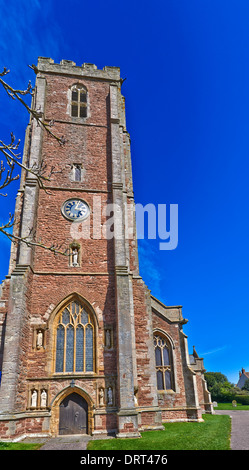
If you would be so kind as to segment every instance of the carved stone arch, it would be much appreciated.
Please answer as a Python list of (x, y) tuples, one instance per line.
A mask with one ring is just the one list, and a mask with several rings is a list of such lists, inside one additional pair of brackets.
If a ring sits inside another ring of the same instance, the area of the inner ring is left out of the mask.
[(59, 303), (53, 310), (50, 315), (50, 317), (48, 321), (48, 327), (50, 328), (52, 323), (53, 323), (56, 316), (59, 312), (62, 309), (69, 303), (73, 301), (73, 300), (77, 300), (81, 303), (87, 306), (87, 307), (91, 312), (93, 315), (94, 320), (96, 323), (96, 327), (100, 328), (99, 327), (99, 322), (94, 308), (88, 300), (83, 296), (77, 292), (73, 292), (70, 294), (62, 300)]
[(154, 336), (157, 332), (158, 333), (164, 336), (165, 336), (165, 337), (169, 342), (171, 346), (172, 350), (175, 349), (175, 344), (173, 338), (164, 330), (160, 328), (156, 328), (154, 329), (153, 330), (153, 334)]
[(88, 405), (93, 407), (94, 405), (93, 401), (91, 397), (87, 391), (81, 387), (75, 384), (73, 384), (65, 387), (57, 393), (53, 399), (51, 400), (50, 407), (52, 410), (52, 407), (57, 405), (58, 403), (60, 404), (62, 400), (72, 393), (74, 392), (77, 393), (83, 397), (88, 403)]
[(92, 434), (94, 430), (94, 404), (92, 399), (88, 392), (81, 387), (74, 384), (75, 385), (70, 385), (60, 390), (52, 400), (50, 404), (51, 412), (50, 429), (51, 435), (55, 436), (59, 435), (59, 427), (60, 409), (60, 405), (64, 399), (74, 393), (79, 395), (84, 398), (88, 405), (88, 434)]
[(84, 89), (87, 93), (88, 91), (88, 90), (85, 84), (82, 83), (78, 81), (76, 81), (70, 86), (70, 90), (71, 90), (75, 88)]

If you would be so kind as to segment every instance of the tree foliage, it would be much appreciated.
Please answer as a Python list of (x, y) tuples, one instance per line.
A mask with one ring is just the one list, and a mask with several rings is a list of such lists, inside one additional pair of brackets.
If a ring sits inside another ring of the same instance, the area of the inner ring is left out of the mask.
[(228, 381), (227, 377), (223, 374), (219, 372), (206, 372), (205, 374), (205, 378), (207, 382), (207, 386), (210, 393), (213, 401), (217, 401), (222, 402), (231, 401), (234, 397), (234, 385)]
[[(205, 372), (205, 378), (207, 382), (207, 387), (210, 393), (211, 393), (211, 397), (213, 401), (222, 402), (231, 402), (235, 399), (240, 403), (247, 404), (249, 401), (249, 394), (247, 391), (249, 387), (245, 389), (244, 388), (241, 390), (235, 386), (235, 385), (228, 381), (227, 377), (223, 374), (219, 372)], [(249, 379), (248, 381), (248, 385), (249, 386)]]

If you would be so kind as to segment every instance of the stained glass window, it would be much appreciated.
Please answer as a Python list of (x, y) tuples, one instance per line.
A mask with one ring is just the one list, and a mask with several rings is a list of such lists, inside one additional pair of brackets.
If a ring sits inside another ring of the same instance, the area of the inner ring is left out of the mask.
[(65, 373), (74, 372), (90, 372), (94, 371), (94, 324), (91, 311), (90, 313), (79, 301), (72, 301), (56, 316), (57, 325), (56, 332), (56, 347), (55, 372)]
[(162, 365), (162, 361), (161, 350), (159, 347), (156, 347), (155, 350), (156, 366), (158, 366)]
[(66, 325), (70, 322), (70, 314), (68, 310), (66, 308), (63, 312), (62, 317), (62, 322), (65, 326)]
[(172, 379), (173, 371), (171, 356), (172, 354), (171, 347), (168, 341), (164, 338), (156, 334), (154, 337), (155, 359), (156, 365), (157, 387), (158, 390), (169, 390), (173, 388), (173, 383)]
[(68, 325), (67, 329), (66, 330), (66, 372), (73, 372), (74, 354), (74, 328), (72, 325)]
[(91, 371), (93, 368), (93, 331), (92, 326), (88, 324), (86, 328), (86, 371)]
[(164, 388), (163, 383), (163, 374), (161, 370), (158, 370), (157, 373), (157, 386), (158, 390), (162, 390)]
[(84, 328), (81, 324), (77, 326), (76, 331), (76, 372), (80, 372), (80, 371), (84, 370)]
[(64, 354), (64, 329), (63, 325), (60, 324), (57, 329), (57, 335), (56, 354), (56, 372), (59, 372), (63, 370)]
[(164, 347), (163, 348), (163, 360), (164, 366), (169, 365), (170, 365), (169, 358), (169, 350), (167, 346), (166, 346)]
[(88, 322), (88, 314), (84, 309), (81, 316), (82, 320), (82, 324), (86, 325)]
[(166, 370), (165, 373), (165, 383), (166, 389), (172, 389), (171, 378), (171, 374), (169, 370)]

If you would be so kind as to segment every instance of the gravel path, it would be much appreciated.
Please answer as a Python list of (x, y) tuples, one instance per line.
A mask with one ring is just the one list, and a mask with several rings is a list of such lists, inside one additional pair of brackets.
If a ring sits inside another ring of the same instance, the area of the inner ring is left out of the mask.
[(68, 435), (62, 436), (63, 435), (55, 437), (27, 437), (21, 442), (28, 443), (41, 443), (42, 445), (39, 450), (86, 450), (89, 440), (104, 439), (113, 439), (115, 436), (104, 436), (100, 435), (95, 436), (85, 435)]
[(41, 450), (86, 450), (87, 444), (90, 438), (92, 437), (84, 436), (61, 436), (53, 438), (52, 438), (47, 441), (40, 449)]
[(249, 450), (249, 410), (242, 411), (240, 410), (215, 410), (215, 414), (225, 414), (231, 416), (232, 421), (231, 444), (231, 450)]

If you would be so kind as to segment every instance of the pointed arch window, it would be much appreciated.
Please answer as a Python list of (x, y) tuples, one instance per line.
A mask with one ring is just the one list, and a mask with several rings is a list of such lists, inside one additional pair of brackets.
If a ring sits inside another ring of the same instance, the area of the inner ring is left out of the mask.
[(87, 92), (86, 88), (81, 85), (74, 85), (71, 90), (71, 116), (74, 117), (78, 117), (83, 118), (87, 117)]
[(79, 302), (75, 300), (71, 302), (59, 312), (56, 318), (55, 331), (55, 372), (58, 373), (93, 372), (95, 367), (94, 358), (95, 328), (92, 314)]
[(156, 366), (157, 388), (159, 390), (173, 390), (173, 374), (172, 357), (172, 353), (171, 346), (168, 340), (164, 337), (155, 333), (154, 337), (154, 341), (155, 357)]

